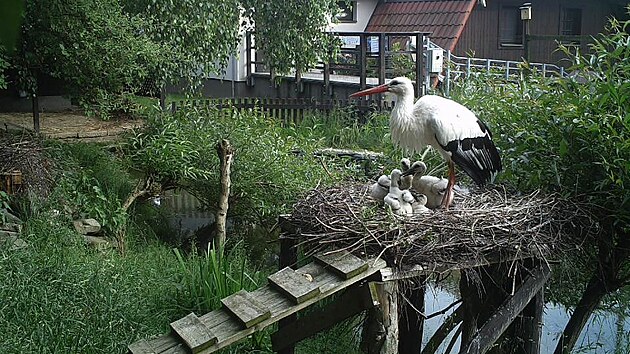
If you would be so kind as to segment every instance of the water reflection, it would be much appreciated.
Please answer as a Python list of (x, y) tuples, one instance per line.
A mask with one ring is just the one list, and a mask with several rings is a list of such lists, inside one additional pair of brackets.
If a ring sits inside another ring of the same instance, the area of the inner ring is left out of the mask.
[[(630, 318), (607, 311), (596, 311), (591, 317), (576, 346), (575, 353), (606, 353), (625, 354), (630, 353)], [(564, 306), (553, 303), (546, 303), (544, 311), (541, 345), (541, 353), (552, 353), (560, 335), (569, 319), (569, 314)], [(441, 310), (458, 299), (454, 291), (432, 284), (428, 287), (425, 299), (426, 313), (430, 314)], [(430, 338), (442, 322), (452, 311), (425, 321), (424, 344)], [(459, 351), (460, 342), (458, 338), (456, 344), (453, 348), (453, 354)], [(437, 353), (444, 353), (446, 344)], [(451, 336), (445, 342), (449, 341)]]

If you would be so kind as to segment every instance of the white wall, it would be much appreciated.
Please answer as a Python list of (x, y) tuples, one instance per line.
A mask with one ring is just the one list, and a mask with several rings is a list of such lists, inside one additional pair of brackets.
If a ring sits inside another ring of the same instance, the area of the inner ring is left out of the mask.
[(378, 4), (378, 0), (357, 0), (357, 23), (341, 23), (331, 24), (331, 31), (338, 32), (361, 32), (365, 31), (365, 29), (374, 11), (377, 4)]

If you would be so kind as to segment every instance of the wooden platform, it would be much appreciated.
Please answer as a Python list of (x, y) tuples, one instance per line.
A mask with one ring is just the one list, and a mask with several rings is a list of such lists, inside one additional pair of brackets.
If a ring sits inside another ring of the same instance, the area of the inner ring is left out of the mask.
[[(240, 292), (223, 300), (223, 308), (211, 312), (198, 317), (192, 314), (172, 323), (172, 332), (156, 338), (140, 340), (128, 346), (129, 350), (133, 354), (164, 353), (211, 353), (238, 341), (268, 326), (348, 287), (375, 274), (386, 266), (385, 260), (377, 259), (360, 260), (349, 254), (344, 256), (339, 254), (334, 257), (319, 256), (318, 261), (310, 263), (296, 270), (286, 268), (271, 275), (269, 279), (275, 285), (266, 285), (250, 293)], [(291, 282), (299, 278), (302, 288), (292, 288)], [(338, 270), (342, 268), (343, 276)]]

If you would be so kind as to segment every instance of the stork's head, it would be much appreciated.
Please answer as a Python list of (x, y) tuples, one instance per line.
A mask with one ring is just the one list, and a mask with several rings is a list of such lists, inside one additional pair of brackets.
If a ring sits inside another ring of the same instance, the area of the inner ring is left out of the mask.
[(357, 92), (350, 95), (349, 97), (359, 97), (371, 95), (385, 92), (389, 92), (394, 94), (400, 97), (404, 97), (410, 95), (413, 97), (414, 89), (413, 84), (411, 80), (405, 77), (398, 77), (393, 79), (389, 82), (385, 84), (372, 88)]
[(415, 161), (410, 167), (409, 169), (403, 172), (401, 176), (404, 177), (406, 176), (419, 174), (422, 175), (426, 172), (427, 168), (426, 164), (424, 162), (420, 161)]

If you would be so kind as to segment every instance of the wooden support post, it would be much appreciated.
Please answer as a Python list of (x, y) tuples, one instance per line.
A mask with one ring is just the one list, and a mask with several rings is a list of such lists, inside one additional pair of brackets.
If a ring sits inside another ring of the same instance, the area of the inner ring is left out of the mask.
[(401, 317), (399, 320), (399, 347), (398, 352), (402, 354), (416, 354), (420, 352), (422, 344), (424, 321), (424, 317), (426, 278), (424, 277), (412, 278), (400, 283), (400, 291), (402, 299), (399, 299), (399, 304)]
[(530, 301), (542, 288), (550, 276), (550, 269), (544, 264), (533, 271), (525, 280), (514, 294), (505, 301), (473, 336), (468, 343), (462, 341), (462, 348), (465, 348), (460, 353), (470, 354), (485, 353), (490, 347), (498, 339)]
[(398, 354), (398, 281), (388, 281), (390, 282), (378, 283), (376, 288), (380, 305), (368, 311), (362, 333), (362, 339), (361, 348), (364, 353), (373, 354)]
[(416, 35), (416, 65), (415, 69), (416, 73), (416, 97), (421, 97), (424, 93), (423, 86), (424, 88), (424, 36), (421, 32)]
[(385, 44), (386, 38), (384, 33), (379, 33), (379, 50), (378, 54), (379, 60), (378, 81), (379, 85), (385, 84), (386, 62), (386, 49)]
[(254, 86), (254, 80), (252, 74), (252, 39), (253, 33), (251, 32), (247, 32), (245, 36), (246, 40), (246, 82), (247, 86), (251, 87)]
[(366, 80), (367, 72), (367, 35), (364, 33), (360, 33), (360, 50), (359, 54), (360, 76), (360, 89), (363, 90), (367, 88)]
[(39, 105), (38, 96), (36, 92), (33, 92), (31, 98), (32, 96), (32, 103), (33, 123), (33, 127), (36, 134), (40, 134), (40, 118)]
[[(295, 268), (297, 265), (297, 254), (296, 243), (292, 234), (284, 237), (280, 236), (280, 246), (279, 269), (282, 269), (286, 267), (290, 267)], [(297, 319), (296, 314), (292, 314), (279, 321), (278, 322), (278, 331), (292, 326)], [(285, 217), (280, 217), (279, 223), (284, 232), (293, 231), (292, 226)], [(294, 345), (288, 345), (276, 351), (280, 354), (294, 354)]]
[(164, 86), (163, 85), (160, 89), (159, 100), (159, 104), (162, 111), (165, 111), (166, 109), (166, 87)]
[(525, 328), (524, 332), (528, 334), (525, 339), (524, 349), (526, 354), (536, 354), (540, 353), (540, 349), (542, 332), (544, 303), (544, 287), (542, 287), (536, 295), (532, 299), (523, 312), (525, 322), (524, 326)]
[(349, 289), (333, 302), (329, 304), (321, 310), (301, 318), (288, 327), (283, 327), (271, 336), (273, 350), (280, 350), (294, 344), (319, 332), (332, 327), (339, 322), (374, 306), (378, 305), (378, 297), (377, 297), (374, 283), (367, 283), (360, 286), (355, 286)]

